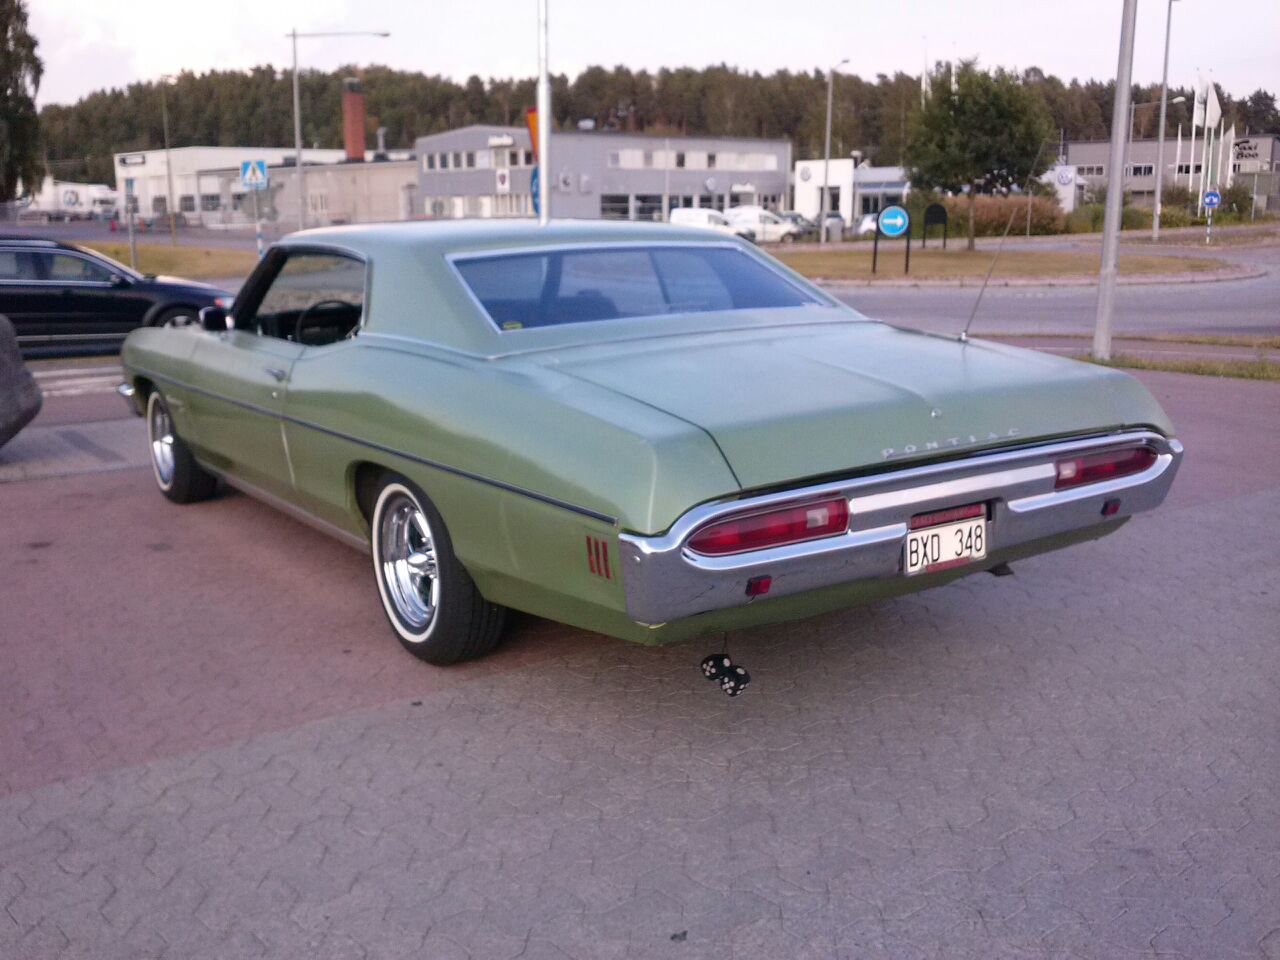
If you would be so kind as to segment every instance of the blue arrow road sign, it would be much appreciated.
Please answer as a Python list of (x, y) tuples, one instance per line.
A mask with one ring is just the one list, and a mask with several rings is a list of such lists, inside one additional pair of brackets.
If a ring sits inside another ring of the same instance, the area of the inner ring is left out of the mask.
[(533, 210), (535, 215), (540, 215), (540, 167), (535, 166), (531, 175), (531, 189)]
[(269, 180), (265, 160), (254, 160), (241, 162), (241, 181), (244, 188), (248, 190), (260, 190), (268, 188)]
[(1210, 190), (1205, 193), (1203, 197), (1203, 205), (1207, 208), (1212, 209), (1220, 206), (1221, 200), (1221, 196), (1219, 192), (1214, 190)]
[(891, 239), (903, 236), (909, 228), (910, 222), (909, 214), (905, 208), (897, 205), (891, 205), (880, 212), (877, 223), (882, 234)]

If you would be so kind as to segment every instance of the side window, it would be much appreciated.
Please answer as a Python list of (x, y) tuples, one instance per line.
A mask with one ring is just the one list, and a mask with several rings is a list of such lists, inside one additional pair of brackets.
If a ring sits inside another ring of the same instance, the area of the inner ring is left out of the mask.
[(109, 282), (112, 274), (107, 267), (78, 256), (67, 254), (56, 253), (52, 254), (40, 254), (45, 263), (46, 279), (67, 282)]
[(28, 281), (37, 279), (37, 275), (33, 255), (27, 252), (17, 251), (0, 250), (0, 281)]
[(257, 307), (253, 322), (261, 334), (311, 345), (324, 345), (352, 335), (358, 327), (362, 316), (365, 282), (365, 266), (361, 261), (343, 255), (304, 252), (290, 253)]

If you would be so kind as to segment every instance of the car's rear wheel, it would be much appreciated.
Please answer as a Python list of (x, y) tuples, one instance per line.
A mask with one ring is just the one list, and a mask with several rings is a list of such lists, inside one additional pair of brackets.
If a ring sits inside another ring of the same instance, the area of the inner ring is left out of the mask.
[(159, 389), (154, 389), (148, 398), (146, 415), (150, 456), (154, 476), (161, 491), (171, 501), (184, 504), (206, 499), (216, 490), (217, 479), (201, 468), (187, 446), (176, 432), (167, 402)]
[(428, 498), (405, 478), (387, 473), (379, 486), (371, 517), (371, 542), (375, 577), (386, 616), (400, 643), (412, 654), (434, 665), (447, 665), (482, 656), (498, 645), (506, 609), (485, 600), (455, 554), (444, 521)]

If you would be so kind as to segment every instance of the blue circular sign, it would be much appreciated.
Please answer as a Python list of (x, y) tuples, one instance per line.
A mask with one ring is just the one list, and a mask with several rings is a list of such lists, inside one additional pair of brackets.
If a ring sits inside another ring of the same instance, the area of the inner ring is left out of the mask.
[(880, 212), (877, 221), (878, 228), (883, 235), (891, 239), (901, 237), (908, 231), (910, 224), (909, 214), (906, 209), (898, 205), (891, 205)]
[(1204, 206), (1211, 209), (1220, 206), (1221, 200), (1221, 196), (1219, 192), (1214, 190), (1210, 190), (1205, 193), (1203, 197), (1203, 202)]

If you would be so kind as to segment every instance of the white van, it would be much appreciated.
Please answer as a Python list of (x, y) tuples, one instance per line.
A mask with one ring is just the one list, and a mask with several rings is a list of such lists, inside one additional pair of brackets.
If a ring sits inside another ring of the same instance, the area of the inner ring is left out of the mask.
[(669, 222), (675, 225), (703, 227), (723, 233), (739, 236), (749, 240), (756, 240), (756, 235), (748, 225), (732, 223), (719, 211), (709, 208), (686, 208), (674, 208), (669, 215)]
[(754, 205), (744, 205), (729, 209), (726, 216), (730, 224), (750, 229), (758, 242), (793, 242), (799, 238), (801, 231), (797, 225), (760, 206)]

